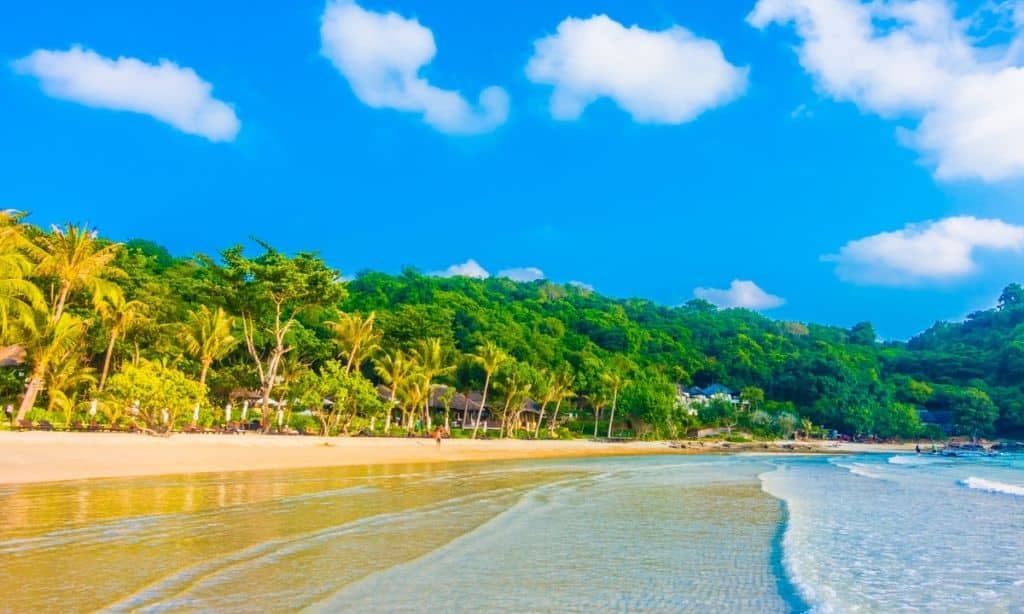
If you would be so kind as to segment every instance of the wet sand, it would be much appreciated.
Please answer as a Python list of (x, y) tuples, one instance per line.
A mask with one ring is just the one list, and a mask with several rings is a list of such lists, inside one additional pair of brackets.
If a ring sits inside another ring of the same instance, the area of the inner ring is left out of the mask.
[[(682, 449), (670, 448), (668, 442), (642, 442), (608, 443), (588, 441), (444, 440), (440, 448), (431, 440), (424, 439), (315, 437), (258, 435), (175, 435), (167, 437), (112, 433), (0, 432), (0, 485), (113, 477), (128, 477), (195, 473), (388, 464), (660, 454), (702, 454), (718, 452), (758, 452), (764, 445), (738, 446), (707, 442)], [(855, 444), (825, 445), (814, 442), (778, 442), (765, 451), (841, 453), (871, 451), (884, 452), (912, 450), (914, 446), (886, 446)]]

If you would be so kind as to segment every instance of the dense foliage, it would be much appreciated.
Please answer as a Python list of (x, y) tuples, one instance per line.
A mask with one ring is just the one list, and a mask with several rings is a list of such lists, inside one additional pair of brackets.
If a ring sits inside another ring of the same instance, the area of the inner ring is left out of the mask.
[[(150, 241), (111, 244), (76, 226), (43, 231), (5, 213), (0, 226), (0, 346), (13, 355), (24, 349), (26, 361), (0, 370), (0, 393), (20, 408), (18, 418), (39, 410), (79, 415), (97, 398), (112, 421), (130, 416), (127, 405), (139, 400), (147, 424), (185, 423), (200, 411), (207, 422), (241, 389), (254, 392), (256, 410), (267, 429), (281, 418), (275, 408), (312, 409), (322, 432), (385, 431), (393, 425), (374, 386), (386, 388), (400, 414), (400, 429), (429, 428), (436, 384), (462, 392), (483, 391), (505, 434), (538, 437), (557, 426), (556, 414), (596, 429), (654, 437), (678, 437), (701, 425), (779, 435), (825, 428), (855, 435), (916, 437), (925, 433), (917, 410), (950, 413), (959, 432), (972, 435), (1024, 432), (1024, 289), (1009, 285), (995, 309), (976, 313), (960, 324), (940, 323), (906, 343), (878, 343), (870, 323), (844, 328), (777, 321), (743, 309), (721, 310), (699, 299), (674, 308), (639, 299), (613, 300), (583, 288), (544, 281), (518, 283), (505, 279), (437, 278), (407, 270), (398, 276), (366, 271), (348, 282), (313, 253), (284, 254), (261, 242), (251, 251), (236, 246), (215, 257), (175, 258)], [(714, 382), (742, 391), (740, 403), (713, 402), (691, 412), (677, 401), (677, 385), (706, 386)], [(542, 418), (531, 425), (522, 412), (529, 399), (540, 407)]]

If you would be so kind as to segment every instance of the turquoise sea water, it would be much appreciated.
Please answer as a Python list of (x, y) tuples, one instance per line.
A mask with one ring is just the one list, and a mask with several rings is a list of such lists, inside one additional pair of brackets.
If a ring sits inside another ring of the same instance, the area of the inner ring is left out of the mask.
[(909, 454), (835, 457), (656, 457), (309, 470), (94, 481), (0, 488), (0, 567), (17, 588), (0, 593), (0, 611), (283, 611), (698, 611), (763, 612), (1024, 611), (1024, 459), (1006, 456), (993, 459), (943, 459)]

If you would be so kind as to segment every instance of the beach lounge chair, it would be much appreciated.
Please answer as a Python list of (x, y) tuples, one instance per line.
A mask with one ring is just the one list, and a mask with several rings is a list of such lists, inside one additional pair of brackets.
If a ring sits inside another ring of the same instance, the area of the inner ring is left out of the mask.
[(18, 420), (15, 429), (20, 431), (21, 430), (33, 430), (34, 426), (31, 420)]
[(53, 431), (55, 430), (53, 426), (49, 421), (45, 420), (40, 420), (37, 425), (37, 429), (45, 431)]

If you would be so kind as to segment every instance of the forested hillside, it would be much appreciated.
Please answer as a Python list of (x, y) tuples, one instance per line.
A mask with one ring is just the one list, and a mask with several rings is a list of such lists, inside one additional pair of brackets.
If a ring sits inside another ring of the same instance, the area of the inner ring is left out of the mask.
[[(429, 277), (410, 270), (396, 276), (367, 271), (346, 282), (314, 253), (285, 255), (264, 244), (232, 248), (214, 257), (176, 258), (146, 240), (116, 245), (74, 226), (44, 231), (6, 214), (0, 237), (3, 283), (2, 333), (6, 354), (2, 393), (24, 416), (39, 411), (71, 421), (91, 407), (112, 422), (122, 419), (132, 404), (148, 421), (186, 421), (198, 405), (207, 421), (240, 389), (259, 391), (265, 423), (273, 400), (314, 406), (323, 396), (346, 400), (320, 413), (323, 431), (345, 431), (376, 422), (384, 405), (374, 386), (387, 387), (405, 416), (429, 404), (433, 385), (447, 384), (460, 391), (489, 391), (491, 404), (508, 412), (530, 399), (544, 405), (578, 408), (582, 416), (604, 408), (603, 416), (638, 434), (673, 437), (696, 425), (720, 424), (783, 434), (815, 425), (857, 435), (915, 436), (926, 432), (918, 420), (917, 408), (951, 412), (959, 431), (968, 434), (1020, 434), (1024, 427), (1024, 291), (1015, 284), (1007, 288), (995, 309), (977, 313), (961, 324), (940, 323), (907, 343), (878, 343), (870, 323), (848, 329), (776, 320), (742, 309), (721, 310), (702, 300), (673, 308), (638, 299), (614, 300), (580, 287), (545, 282)], [(719, 382), (743, 393), (739, 407), (709, 406), (693, 417), (676, 404), (676, 384), (704, 386)], [(510, 433), (522, 425), (508, 417)]]

